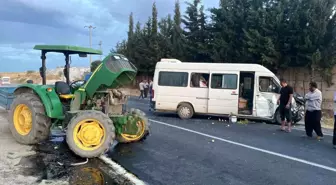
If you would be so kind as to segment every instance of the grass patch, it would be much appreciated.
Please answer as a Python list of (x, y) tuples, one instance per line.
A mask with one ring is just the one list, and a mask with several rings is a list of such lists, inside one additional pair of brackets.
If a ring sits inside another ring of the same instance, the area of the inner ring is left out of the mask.
[(245, 119), (241, 120), (240, 121), (239, 119), (238, 124), (248, 124), (249, 122), (249, 120)]

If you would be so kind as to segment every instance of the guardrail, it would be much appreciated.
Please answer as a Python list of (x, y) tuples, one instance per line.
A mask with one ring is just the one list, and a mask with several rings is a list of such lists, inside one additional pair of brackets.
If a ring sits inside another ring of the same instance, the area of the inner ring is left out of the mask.
[(17, 87), (7, 86), (3, 87), (0, 87), (0, 106), (6, 109), (7, 110), (11, 109), (10, 108), (10, 106), (14, 98), (14, 94), (13, 93), (16, 88)]

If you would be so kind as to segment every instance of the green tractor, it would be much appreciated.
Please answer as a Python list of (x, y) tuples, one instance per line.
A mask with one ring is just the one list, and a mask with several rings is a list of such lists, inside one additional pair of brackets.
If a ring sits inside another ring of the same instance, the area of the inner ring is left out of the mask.
[[(66, 141), (70, 149), (76, 154), (84, 158), (91, 158), (100, 156), (107, 151), (113, 142), (117, 141), (123, 143), (127, 143), (139, 141), (145, 139), (149, 133), (149, 123), (144, 113), (138, 109), (129, 111), (124, 110), (127, 102), (127, 96), (117, 89), (120, 87), (129, 84), (134, 80), (137, 70), (133, 64), (124, 56), (120, 54), (109, 54), (95, 70), (87, 81), (81, 80), (70, 82), (69, 75), (70, 63), (69, 59), (71, 54), (77, 54), (81, 57), (85, 57), (89, 54), (102, 54), (101, 51), (83, 47), (56, 45), (37, 45), (33, 48), (41, 51), (42, 66), (40, 69), (42, 80), (42, 85), (29, 83), (18, 86), (14, 92), (14, 99), (9, 110), (10, 129), (17, 142), (30, 145), (39, 143), (49, 138), (51, 127), (61, 127), (66, 134)], [(55, 52), (64, 54), (66, 64), (64, 70), (66, 82), (58, 81), (53, 85), (46, 85), (46, 53)]]

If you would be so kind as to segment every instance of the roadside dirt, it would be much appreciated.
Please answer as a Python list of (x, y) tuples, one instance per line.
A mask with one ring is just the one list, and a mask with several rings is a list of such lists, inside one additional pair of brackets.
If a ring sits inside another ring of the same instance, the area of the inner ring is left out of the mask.
[(19, 163), (23, 155), (35, 154), (34, 153), (31, 146), (24, 146), (17, 143), (12, 137), (8, 126), (8, 122), (6, 118), (7, 114), (4, 109), (0, 109), (0, 182), (6, 182), (6, 184), (25, 185), (31, 185), (36, 184), (37, 177), (20, 175), (20, 170)]
[(321, 122), (321, 126), (324, 128), (329, 129), (333, 129), (334, 127), (334, 118), (322, 117)]
[[(11, 79), (11, 83), (26, 83), (27, 80), (33, 80), (35, 84), (36, 83), (40, 83), (42, 82), (41, 79), (39, 72), (32, 71), (28, 71), (28, 72), (3, 73), (0, 73), (0, 76), (5, 77), (3, 76), (10, 77)], [(48, 74), (47, 79), (52, 81), (59, 80), (61, 79), (62, 75), (58, 74)]]

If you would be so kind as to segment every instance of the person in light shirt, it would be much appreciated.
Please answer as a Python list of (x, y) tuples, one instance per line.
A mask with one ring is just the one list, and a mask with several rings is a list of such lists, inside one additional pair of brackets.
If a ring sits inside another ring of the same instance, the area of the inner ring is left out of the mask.
[(202, 87), (207, 87), (207, 82), (203, 76), (200, 77), (199, 86)]
[(317, 140), (323, 139), (323, 135), (320, 120), (321, 122), (321, 116), (322, 116), (321, 112), (322, 94), (321, 92), (318, 88), (317, 90), (317, 86), (316, 82), (311, 82), (310, 85), (309, 91), (305, 96), (306, 104), (305, 125), (306, 134), (308, 137), (312, 137), (313, 131), (314, 130), (317, 135)]
[(140, 92), (139, 100), (140, 98), (144, 99), (144, 86), (145, 84), (143, 79), (139, 84), (139, 88)]

